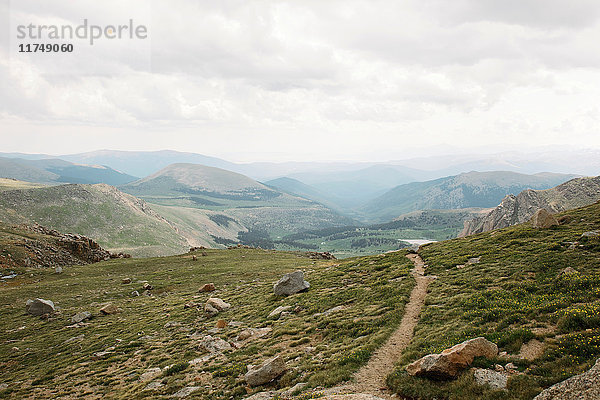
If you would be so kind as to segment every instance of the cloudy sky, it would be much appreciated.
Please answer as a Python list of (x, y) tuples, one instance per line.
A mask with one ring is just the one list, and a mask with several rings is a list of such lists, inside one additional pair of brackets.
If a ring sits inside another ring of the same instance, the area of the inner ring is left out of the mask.
[[(182, 1), (79, 1), (4, 0), (0, 16), (4, 28), (0, 65), (0, 151), (38, 152), (60, 154), (101, 149), (144, 150), (169, 149), (197, 152), (242, 161), (265, 160), (392, 160), (431, 153), (485, 151), (546, 146), (600, 147), (600, 1), (594, 0), (422, 0)], [(23, 24), (79, 26), (85, 20), (98, 25), (134, 22), (148, 27), (148, 39), (100, 40), (91, 47), (85, 40), (73, 40), (73, 54), (23, 54), (16, 51), (21, 43), (63, 43), (55, 40), (18, 40), (16, 26)]]

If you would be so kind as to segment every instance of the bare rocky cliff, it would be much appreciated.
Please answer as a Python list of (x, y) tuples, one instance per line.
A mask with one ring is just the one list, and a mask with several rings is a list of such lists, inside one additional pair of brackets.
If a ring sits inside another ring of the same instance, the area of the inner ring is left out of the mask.
[(555, 213), (588, 205), (600, 200), (600, 176), (589, 178), (576, 178), (550, 189), (544, 190), (524, 190), (516, 196), (512, 195), (506, 196), (498, 206), (486, 215), (465, 222), (463, 230), (458, 236), (461, 237), (502, 228), (528, 221), (539, 209), (545, 209), (551, 213)]

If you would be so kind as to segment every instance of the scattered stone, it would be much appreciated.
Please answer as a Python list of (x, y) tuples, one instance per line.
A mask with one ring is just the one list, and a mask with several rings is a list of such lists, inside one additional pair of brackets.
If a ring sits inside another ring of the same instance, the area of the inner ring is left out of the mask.
[(162, 372), (161, 368), (152, 368), (147, 370), (147, 371), (140, 375), (139, 380), (143, 382), (150, 381), (159, 376), (163, 373)]
[(170, 321), (166, 323), (165, 323), (164, 327), (165, 329), (173, 327), (178, 327), (182, 326), (182, 323), (177, 321)]
[(151, 285), (147, 282), (143, 284), (142, 289), (145, 290), (150, 291), (148, 290), (153, 290), (153, 286)]
[(267, 383), (282, 375), (286, 370), (285, 361), (279, 355), (264, 362), (260, 367), (248, 368), (248, 371), (245, 375), (246, 382), (251, 386), (259, 386)]
[(165, 385), (158, 381), (152, 381), (154, 382), (150, 382), (144, 389), (145, 390), (157, 390), (163, 387)]
[(247, 400), (270, 400), (274, 398), (276, 394), (275, 392), (260, 392), (246, 398), (244, 399)]
[(118, 313), (122, 312), (122, 309), (118, 308), (118, 307), (111, 303), (108, 303), (100, 309), (100, 312), (105, 315), (115, 314)]
[(309, 354), (310, 354), (316, 350), (316, 348), (311, 346), (308, 346), (303, 349), (304, 353)]
[(193, 255), (192, 258), (193, 261), (197, 261), (197, 256), (195, 255)]
[(291, 397), (296, 395), (298, 394), (308, 386), (308, 384), (303, 382), (299, 383), (298, 383), (289, 389), (283, 392), (282, 395), (284, 398), (287, 397), (291, 398)]
[(593, 367), (586, 372), (572, 377), (564, 381), (558, 383), (546, 389), (534, 398), (534, 400), (595, 400), (600, 399), (600, 359), (598, 359)]
[(58, 274), (62, 274), (63, 272), (63, 268), (59, 266), (55, 268), (55, 273)]
[(97, 352), (92, 355), (92, 360), (97, 360), (102, 359), (106, 357), (111, 354), (112, 354), (112, 351), (104, 351), (100, 352)]
[(578, 271), (571, 267), (567, 267), (560, 273), (563, 275), (569, 275), (578, 273)]
[(330, 395), (323, 397), (320, 398), (320, 400), (385, 400), (381, 398), (373, 395), (367, 394), (344, 394), (342, 395)]
[(282, 313), (284, 312), (292, 309), (292, 306), (279, 306), (269, 313), (268, 318), (271, 319), (279, 319)]
[(216, 326), (218, 329), (222, 329), (226, 327), (227, 326), (227, 322), (225, 320), (221, 319), (220, 318), (217, 322)]
[(512, 363), (508, 363), (503, 367), (508, 371), (513, 370), (517, 370), (517, 367)]
[(134, 297), (139, 297), (140, 295), (141, 294), (137, 291), (133, 291), (132, 293), (131, 291), (131, 296)]
[(468, 340), (443, 351), (441, 354), (429, 354), (407, 366), (407, 371), (410, 375), (417, 376), (422, 376), (437, 379), (449, 379), (456, 378), (460, 372), (469, 366), (472, 362), (474, 358), (482, 356), (488, 358), (495, 357), (498, 353), (498, 349), (497, 345), (482, 337), (479, 337), (474, 339)]
[(4, 383), (3, 383), (1, 384), (0, 385), (0, 390), (4, 390), (8, 388), (8, 384)]
[(180, 390), (174, 394), (173, 393), (172, 397), (179, 398), (184, 398), (199, 390), (201, 388), (196, 386), (195, 386), (191, 386), (189, 387), (185, 387)]
[(469, 264), (478, 264), (480, 261), (481, 257), (472, 257), (474, 258), (469, 258), (467, 262)]
[(217, 298), (209, 298), (206, 303), (205, 306), (205, 312), (209, 315), (215, 315), (222, 311), (228, 310), (231, 306), (230, 304), (225, 302), (221, 299)]
[(318, 259), (335, 260), (336, 258), (334, 255), (329, 252), (307, 252), (307, 255), (312, 259)]
[(533, 227), (539, 229), (547, 229), (553, 226), (560, 225), (556, 217), (545, 209), (542, 208), (536, 212), (533, 216), (530, 221), (531, 221)]
[(499, 364), (495, 364), (494, 369), (495, 371), (500, 372), (504, 372), (504, 370), (505, 370), (503, 366)]
[(481, 386), (488, 385), (493, 389), (506, 389), (508, 377), (502, 373), (488, 369), (476, 368), (474, 372), (474, 377), (477, 384)]
[(41, 316), (47, 314), (53, 314), (55, 311), (55, 307), (53, 301), (47, 300), (37, 298), (34, 300), (27, 300), (26, 305), (26, 312), (32, 315)]
[(274, 285), (274, 291), (275, 295), (281, 296), (282, 295), (286, 296), (294, 294), (303, 291), (307, 290), (310, 286), (308, 282), (304, 280), (304, 272), (300, 270), (294, 272), (286, 274), (276, 283)]
[(122, 280), (122, 284), (130, 284), (132, 282), (131, 278), (123, 278)]
[(200, 293), (207, 292), (211, 292), (215, 290), (215, 286), (214, 283), (206, 283), (208, 284), (204, 284), (199, 290)]
[(592, 231), (586, 232), (581, 235), (581, 237), (596, 237), (600, 236), (600, 230), (595, 230), (597, 231)]
[(224, 351), (231, 350), (232, 346), (226, 341), (220, 338), (211, 336), (212, 335), (207, 335), (200, 340), (198, 344), (199, 348), (208, 352), (212, 354), (218, 353), (222, 353)]
[(84, 321), (85, 320), (89, 319), (93, 316), (92, 315), (91, 313), (87, 311), (83, 311), (76, 314), (71, 318), (71, 322), (72, 324), (76, 324)]

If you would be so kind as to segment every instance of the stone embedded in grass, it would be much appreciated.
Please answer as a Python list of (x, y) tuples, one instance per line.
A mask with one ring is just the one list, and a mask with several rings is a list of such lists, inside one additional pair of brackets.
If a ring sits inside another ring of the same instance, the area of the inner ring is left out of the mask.
[(71, 318), (71, 322), (74, 324), (79, 323), (92, 317), (92, 315), (91, 313), (87, 311), (83, 311), (76, 314)]
[(200, 293), (207, 292), (211, 292), (215, 290), (215, 286), (214, 283), (206, 283), (208, 284), (204, 284), (199, 290)]
[(142, 287), (143, 290), (147, 290), (148, 291), (153, 289), (153, 286), (151, 285), (147, 282), (145, 282)]
[(277, 356), (266, 361), (259, 367), (248, 367), (248, 371), (245, 375), (246, 382), (251, 386), (259, 386), (269, 382), (284, 374), (287, 368), (285, 362), (281, 356)]
[(479, 337), (474, 339), (468, 340), (443, 351), (441, 354), (429, 354), (407, 366), (406, 370), (410, 375), (427, 377), (437, 379), (452, 379), (457, 377), (459, 373), (470, 365), (475, 357), (483, 357), (490, 358), (495, 357), (498, 353), (498, 349), (497, 345), (482, 337)]
[(205, 306), (205, 311), (208, 315), (212, 316), (217, 314), (222, 311), (224, 311), (230, 308), (231, 306), (230, 304), (223, 301), (222, 299), (218, 298), (209, 298), (206, 303)]
[(147, 370), (147, 371), (140, 375), (139, 380), (143, 382), (150, 381), (159, 376), (163, 373), (162, 372), (161, 368), (152, 368)]
[(58, 274), (62, 274), (63, 272), (63, 268), (59, 266), (60, 267), (56, 267), (55, 269), (55, 273)]
[(108, 303), (100, 309), (100, 312), (105, 315), (115, 314), (118, 313), (122, 312), (122, 309), (118, 308), (118, 307), (111, 303)]
[(216, 326), (218, 329), (222, 329), (226, 327), (227, 326), (227, 322), (225, 320), (221, 319), (220, 318), (217, 322)]
[(222, 353), (224, 351), (231, 350), (232, 346), (226, 341), (220, 338), (211, 336), (212, 335), (205, 336), (199, 341), (198, 346), (201, 350), (204, 350), (212, 354), (218, 353)]
[(130, 284), (132, 282), (131, 278), (123, 278), (122, 280), (122, 284)]
[(276, 283), (274, 285), (274, 291), (275, 295), (282, 296), (280, 295), (286, 296), (294, 294), (308, 289), (310, 285), (304, 278), (304, 272), (300, 270), (294, 272), (286, 274)]
[(292, 309), (292, 307), (290, 306), (279, 306), (269, 313), (268, 318), (271, 319), (279, 319), (282, 313)]
[(51, 314), (55, 312), (55, 307), (53, 301), (47, 300), (37, 298), (34, 300), (27, 300), (26, 305), (26, 312), (32, 315), (41, 316), (47, 314)]
[(191, 386), (189, 387), (185, 387), (173, 394), (172, 397), (179, 398), (184, 398), (201, 389), (200, 387), (195, 386)]
[(474, 375), (475, 381), (478, 385), (483, 386), (487, 385), (494, 389), (505, 389), (507, 385), (508, 375), (493, 370), (478, 368), (474, 369)]

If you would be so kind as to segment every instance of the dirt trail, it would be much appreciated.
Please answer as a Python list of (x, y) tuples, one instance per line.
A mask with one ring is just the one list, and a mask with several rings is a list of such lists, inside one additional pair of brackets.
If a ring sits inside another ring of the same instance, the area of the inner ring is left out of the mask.
[(419, 319), (420, 312), (424, 304), (428, 286), (432, 278), (425, 276), (425, 263), (418, 254), (410, 254), (406, 256), (415, 264), (412, 274), (416, 281), (416, 285), (411, 292), (410, 299), (405, 308), (404, 314), (399, 327), (382, 347), (377, 350), (366, 365), (355, 374), (355, 383), (333, 389), (326, 394), (338, 394), (361, 393), (374, 395), (386, 399), (392, 399), (391, 393), (386, 388), (385, 379), (394, 369), (394, 365), (399, 359), (403, 351), (410, 342)]

